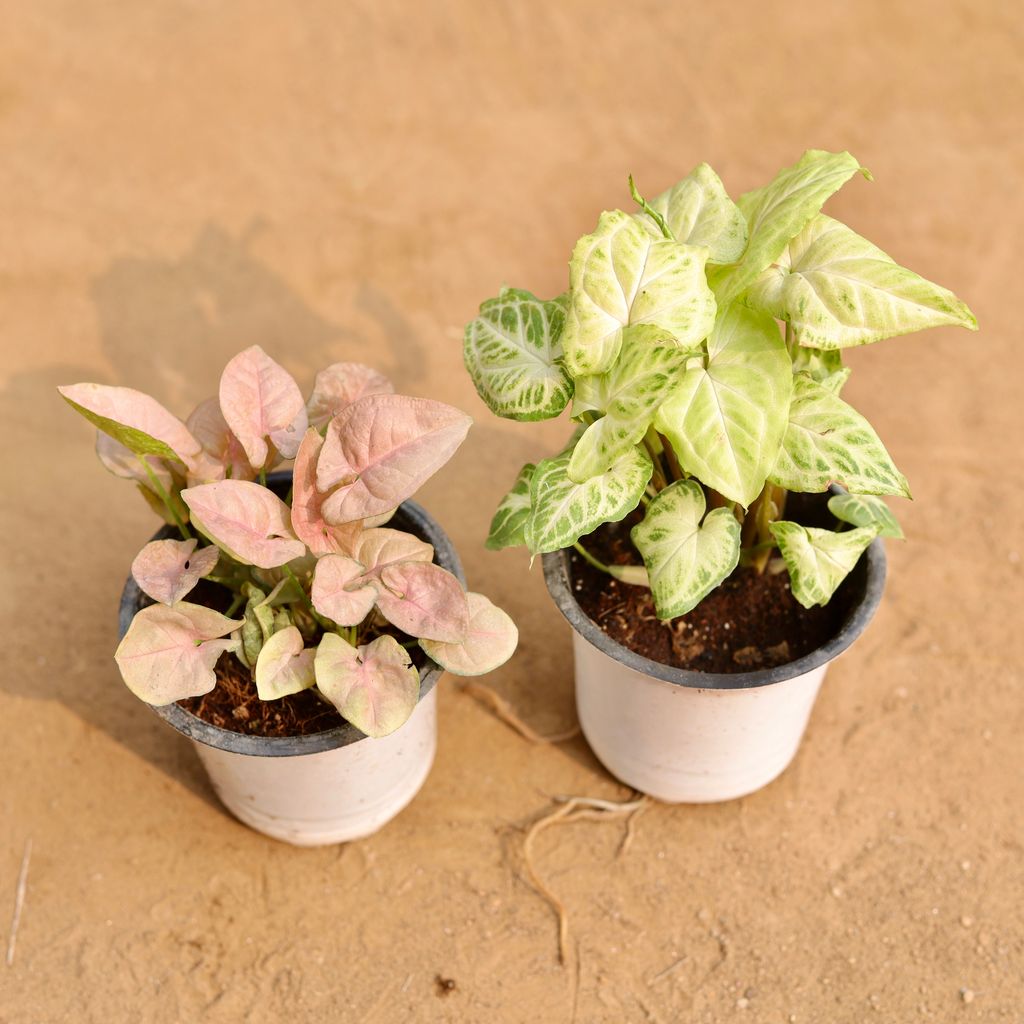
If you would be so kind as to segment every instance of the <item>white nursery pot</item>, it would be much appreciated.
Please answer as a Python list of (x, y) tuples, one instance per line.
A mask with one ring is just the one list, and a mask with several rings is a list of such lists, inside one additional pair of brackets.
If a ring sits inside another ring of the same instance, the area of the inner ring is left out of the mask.
[(838, 632), (827, 644), (791, 663), (769, 669), (729, 674), (706, 673), (675, 668), (646, 658), (611, 639), (582, 610), (573, 593), (568, 549), (543, 555), (545, 579), (555, 602), (573, 627), (576, 701), (581, 728), (594, 753), (610, 772), (629, 786), (665, 802), (703, 803), (730, 800), (757, 791), (781, 774), (794, 758), (829, 664), (861, 634), (880, 602), (885, 578), (885, 554), (881, 541), (875, 539), (833, 599), (845, 602), (846, 612)]
[[(444, 671), (430, 660), (420, 671), (420, 700), (410, 719), (397, 731), (381, 739), (368, 738), (349, 723), (324, 732), (292, 737), (262, 737), (226, 730), (204, 721), (176, 703), (151, 709), (191, 740), (217, 794), (226, 808), (246, 825), (273, 838), (302, 846), (333, 844), (369, 836), (397, 815), (417, 794), (432, 767), (437, 739), (437, 684)], [(465, 583), (461, 564), (447, 536), (419, 505), (407, 500), (400, 508), (394, 525), (407, 529), (435, 547), (435, 561)], [(139, 608), (150, 603), (130, 576), (121, 599), (120, 631), (123, 636)], [(175, 534), (162, 529), (156, 539)]]

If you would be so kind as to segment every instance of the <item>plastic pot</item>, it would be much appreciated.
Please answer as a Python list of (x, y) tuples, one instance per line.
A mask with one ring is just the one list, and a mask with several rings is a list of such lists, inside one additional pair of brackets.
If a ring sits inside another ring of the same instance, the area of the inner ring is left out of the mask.
[(545, 580), (551, 595), (573, 629), (576, 702), (581, 729), (596, 755), (609, 771), (627, 785), (663, 801), (700, 803), (730, 800), (757, 791), (781, 774), (794, 758), (829, 664), (863, 632), (878, 606), (884, 586), (886, 563), (882, 541), (875, 539), (834, 597), (847, 609), (838, 632), (828, 643), (796, 661), (774, 668), (731, 674), (706, 673), (675, 668), (646, 658), (611, 639), (583, 612), (572, 591), (569, 548), (543, 556)]
[[(421, 671), (420, 702), (409, 720), (397, 731), (382, 739), (371, 739), (349, 724), (315, 734), (291, 737), (262, 737), (225, 730), (206, 722), (176, 703), (151, 709), (192, 742), (224, 807), (244, 823), (263, 834), (300, 846), (326, 845), (362, 838), (379, 830), (412, 800), (427, 777), (435, 756), (437, 731), (436, 685), (444, 671), (430, 660)], [(465, 582), (459, 558), (444, 531), (417, 503), (406, 501), (395, 515), (395, 524), (433, 545), (437, 563)], [(150, 602), (129, 575), (120, 603), (120, 636), (126, 632), (137, 610)], [(174, 535), (165, 528), (154, 539)]]

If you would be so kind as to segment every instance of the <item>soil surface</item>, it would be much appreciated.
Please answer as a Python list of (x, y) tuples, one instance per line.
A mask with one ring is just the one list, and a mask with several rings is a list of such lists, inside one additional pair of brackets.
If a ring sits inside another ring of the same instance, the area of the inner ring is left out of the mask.
[[(663, 623), (658, 619), (650, 589), (616, 581), (574, 552), (570, 558), (573, 591), (583, 611), (612, 639), (653, 660), (673, 667), (716, 673), (735, 673), (777, 666), (798, 659), (826, 643), (839, 629), (847, 606), (840, 592), (825, 608), (804, 609), (792, 595), (787, 571), (759, 573), (751, 568), (738, 568), (690, 613)], [(606, 524), (580, 543), (605, 565), (643, 564), (628, 535), (638, 516), (633, 513), (620, 523)]]
[[(1024, 575), (1019, 249), (1024, 177), (1024, 24), (1015, 5), (987, 0), (689, 4), (530, 0), (514, 3), (296, 0), (288, 4), (6, 0), (0, 38), (0, 422), (6, 478), (0, 493), (5, 671), (0, 674), (0, 1020), (5, 1024), (521, 1024), (1016, 1024), (1024, 1014), (1024, 782), (1020, 768), (1024, 713), (1020, 628)], [(652, 197), (707, 159), (734, 196), (762, 185), (809, 146), (852, 151), (876, 178), (851, 180), (824, 208), (903, 264), (957, 292), (979, 316), (980, 334), (939, 328), (843, 352), (854, 372), (842, 396), (871, 422), (914, 490), (914, 502), (892, 501), (908, 541), (888, 544), (889, 574), (881, 607), (863, 636), (831, 666), (794, 763), (765, 790), (723, 805), (647, 806), (621, 856), (625, 821), (561, 821), (534, 835), (534, 867), (569, 913), (570, 964), (557, 962), (557, 919), (532, 886), (521, 855), (525, 830), (567, 796), (630, 800), (579, 737), (557, 745), (528, 743), (450, 678), (438, 685), (439, 743), (433, 771), (412, 804), (376, 835), (346, 846), (299, 850), (255, 834), (222, 809), (191, 744), (131, 695), (116, 671), (117, 604), (130, 564), (157, 524), (133, 488), (97, 465), (93, 431), (55, 396), (56, 385), (89, 380), (144, 389), (181, 416), (213, 393), (228, 358), (257, 342), (310, 389), (316, 372), (334, 361), (368, 361), (402, 391), (464, 408), (476, 421), (459, 453), (416, 495), (456, 542), (470, 583), (513, 615), (522, 636), (516, 657), (483, 680), (541, 735), (574, 726), (572, 635), (524, 552), (483, 549), (491, 514), (522, 465), (559, 450), (567, 422), (516, 423), (491, 415), (460, 365), (462, 328), (504, 283), (548, 298), (564, 292), (571, 249), (607, 209), (631, 209), (626, 175)], [(8, 959), (17, 892), (22, 910)]]

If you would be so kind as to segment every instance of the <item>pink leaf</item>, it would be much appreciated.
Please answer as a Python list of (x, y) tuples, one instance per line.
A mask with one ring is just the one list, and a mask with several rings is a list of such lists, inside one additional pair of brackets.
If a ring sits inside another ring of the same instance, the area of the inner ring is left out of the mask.
[(360, 624), (373, 608), (377, 598), (377, 588), (361, 580), (366, 569), (363, 564), (343, 555), (332, 554), (323, 557), (317, 562), (311, 589), (311, 600), (317, 612), (343, 626), (354, 626)]
[(323, 497), (316, 489), (316, 472), (317, 460), (324, 442), (317, 430), (311, 427), (305, 434), (296, 456), (293, 473), (293, 488), (291, 520), (295, 534), (306, 544), (314, 555), (339, 554), (349, 554), (362, 528), (358, 522), (336, 526), (327, 523), (323, 518), (321, 512)]
[(296, 626), (289, 626), (271, 635), (261, 648), (255, 668), (255, 677), (258, 695), (261, 700), (274, 700), (315, 686), (314, 661), (316, 652), (314, 648), (305, 649), (302, 634)]
[(458, 644), (465, 639), (468, 627), (468, 606), (464, 590), (458, 580), (447, 571), (431, 563), (408, 562), (388, 566), (381, 572), (376, 604), (378, 608), (388, 621), (411, 636)]
[(294, 457), (307, 426), (306, 410), (298, 385), (287, 371), (272, 359), (258, 346), (254, 345), (235, 356), (226, 366), (220, 381), (219, 402), (225, 420), (241, 444), (252, 467), (257, 470), (266, 468), (270, 454), (268, 440), (286, 460)]
[(166, 705), (187, 697), (198, 696), (211, 691), (216, 683), (214, 666), (222, 653), (235, 648), (236, 639), (216, 639), (244, 624), (242, 620), (232, 620), (211, 609), (181, 601), (173, 609), (159, 604), (146, 607), (137, 613), (114, 655), (125, 683), (134, 694), (149, 704)]
[(229, 427), (222, 413), (217, 398), (209, 398), (199, 404), (186, 421), (187, 427), (200, 443), (203, 450), (193, 471), (189, 473), (189, 484), (213, 482), (226, 478), (247, 480), (253, 478), (255, 473), (240, 442)]
[(82, 383), (58, 388), (59, 393), (74, 407), (96, 426), (136, 453), (178, 458), (187, 465), (201, 450), (200, 444), (183, 423), (152, 397), (131, 388), (106, 386), (92, 383)]
[(432, 546), (405, 532), (392, 529), (375, 528), (362, 530), (357, 536), (352, 552), (353, 559), (365, 566), (365, 575), (379, 577), (381, 572), (390, 565), (405, 562), (432, 562), (434, 551)]
[(366, 395), (386, 393), (393, 393), (394, 389), (389, 380), (377, 371), (362, 364), (341, 362), (333, 364), (317, 374), (312, 395), (307, 404), (309, 424), (319, 429), (344, 408)]
[(148, 543), (136, 557), (131, 566), (131, 573), (141, 590), (153, 599), (166, 605), (173, 605), (182, 600), (195, 586), (199, 579), (213, 573), (221, 551), (215, 546), (209, 546), (195, 551), (198, 541), (194, 538), (189, 540), (161, 540)]
[(498, 667), (511, 657), (518, 643), (518, 631), (511, 617), (480, 594), (468, 591), (469, 624), (465, 640), (457, 644), (439, 642), (425, 639), (420, 641), (420, 646), (435, 662), (454, 674), (462, 676), (482, 675)]
[(318, 689), (346, 719), (368, 736), (378, 738), (392, 733), (407, 721), (417, 705), (420, 686), (419, 676), (407, 653), (393, 637), (386, 635), (379, 637), (369, 644), (356, 649), (335, 633), (327, 633), (322, 638), (315, 657), (315, 670)]
[(340, 412), (330, 423), (317, 466), (317, 488), (322, 492), (335, 490), (324, 499), (323, 513), (328, 522), (343, 523), (362, 519), (390, 510), (412, 495), (421, 484), (450, 459), (464, 439), (472, 421), (467, 415), (452, 407), (436, 401), (393, 395), (372, 395), (360, 399)]
[(193, 523), (219, 547), (238, 561), (267, 569), (283, 565), (305, 554), (305, 545), (292, 534), (289, 507), (268, 489), (254, 482), (229, 480), (183, 489), (181, 495), (189, 509)]

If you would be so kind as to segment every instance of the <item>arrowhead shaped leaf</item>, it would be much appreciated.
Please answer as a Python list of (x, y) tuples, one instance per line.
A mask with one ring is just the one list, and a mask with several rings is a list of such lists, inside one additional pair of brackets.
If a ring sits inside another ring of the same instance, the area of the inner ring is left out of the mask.
[(665, 239), (654, 239), (634, 218), (620, 211), (602, 213), (596, 232), (578, 240), (570, 264), (570, 307), (562, 337), (566, 364), (574, 376), (603, 373), (613, 365), (621, 347), (623, 327), (633, 324), (654, 324), (671, 333), (681, 348), (692, 348), (706, 336), (714, 322), (715, 300), (704, 275), (707, 249)]
[(643, 557), (659, 618), (666, 620), (685, 614), (695, 607), (735, 569), (740, 555), (740, 525), (729, 509), (718, 508), (705, 515), (706, 501), (700, 485), (693, 481), (678, 481), (660, 492), (647, 508), (644, 520), (631, 529), (631, 538)]
[(445, 643), (422, 639), (419, 645), (434, 661), (448, 671), (461, 676), (477, 676), (491, 671), (503, 664), (513, 655), (518, 642), (518, 630), (510, 616), (484, 596), (473, 592), (467, 592), (469, 622), (466, 637), (461, 643)]
[(202, 451), (200, 444), (181, 421), (150, 396), (130, 388), (107, 386), (89, 383), (58, 387), (59, 392), (68, 403), (95, 426), (135, 454), (141, 456), (154, 456), (188, 464)]
[(299, 387), (289, 373), (265, 353), (257, 344), (244, 350), (229, 361), (222, 374), (219, 391), (219, 402), (224, 418), (242, 446), (252, 467), (257, 470), (266, 468), (270, 455), (268, 440), (285, 459), (294, 458), (307, 426), (307, 413)]
[(957, 325), (976, 330), (978, 325), (972, 313), (953, 293), (896, 264), (888, 255), (841, 223), (820, 213), (791, 241), (776, 263), (756, 280), (744, 299), (750, 306), (790, 322), (796, 339), (801, 345), (827, 350), (848, 348), (935, 326)]
[(217, 639), (243, 625), (207, 607), (181, 602), (172, 608), (157, 604), (140, 609), (115, 652), (115, 658), (125, 683), (134, 694), (147, 703), (162, 706), (187, 697), (198, 696), (211, 691), (216, 683), (214, 667), (221, 654), (237, 645), (236, 639)]
[[(708, 262), (718, 264), (733, 263), (742, 255), (747, 242), (747, 223), (742, 213), (728, 195), (719, 177), (708, 164), (703, 163), (670, 189), (650, 201), (649, 205), (664, 218), (669, 229), (676, 240), (690, 245), (701, 246), (709, 250)], [(658, 238), (662, 237), (660, 229), (646, 213), (637, 213), (636, 217), (651, 234)]]
[(708, 341), (707, 366), (693, 364), (669, 399), (662, 404), (655, 419), (655, 427), (669, 439), (683, 468), (728, 498), (748, 507), (761, 491), (777, 457), (786, 427), (792, 380), (791, 361), (774, 320), (734, 305), (721, 314)]
[(195, 550), (199, 541), (193, 538), (189, 540), (161, 540), (148, 543), (136, 557), (131, 566), (131, 573), (141, 590), (154, 600), (169, 606), (178, 603), (192, 590), (200, 579), (212, 573), (217, 563), (221, 551), (214, 545)]
[(825, 491), (831, 483), (837, 483), (853, 493), (910, 495), (906, 479), (895, 466), (875, 431), (861, 415), (822, 385), (803, 374), (798, 374), (793, 378), (794, 390), (789, 415), (789, 422), (778, 459), (770, 475), (771, 481), (788, 490), (808, 493)]
[(835, 496), (829, 499), (828, 508), (839, 520), (857, 527), (876, 528), (879, 536), (903, 540), (904, 534), (895, 516), (883, 499), (874, 496), (845, 494)]
[(329, 554), (318, 560), (314, 574), (311, 590), (311, 600), (317, 612), (339, 624), (348, 627), (360, 624), (372, 610), (377, 600), (377, 589), (365, 579), (366, 565), (352, 558), (337, 554)]
[(333, 491), (324, 498), (323, 513), (328, 521), (337, 524), (360, 520), (392, 509), (414, 493), (419, 486), (451, 458), (464, 439), (472, 422), (471, 418), (454, 408), (438, 401), (394, 395), (372, 395), (360, 399), (340, 412), (330, 423), (317, 466), (317, 487), (322, 492)]
[(304, 544), (295, 538), (290, 523), (290, 511), (287, 505), (267, 488), (250, 481), (225, 480), (182, 490), (181, 495), (189, 509), (193, 523), (219, 547), (239, 562), (267, 569), (277, 567), (302, 556), (306, 549)]
[(538, 554), (553, 551), (571, 545), (603, 523), (619, 521), (636, 507), (653, 473), (653, 465), (648, 455), (638, 446), (627, 451), (607, 472), (577, 484), (567, 475), (572, 453), (571, 449), (538, 464), (531, 483), (532, 510), (526, 528), (526, 542), (532, 554)]
[(318, 689), (350, 723), (370, 737), (379, 738), (392, 733), (407, 721), (417, 705), (420, 686), (419, 676), (407, 653), (393, 637), (386, 635), (356, 649), (335, 633), (326, 633), (322, 639), (315, 655), (315, 672)]
[(291, 524), (296, 535), (314, 555), (320, 556), (330, 554), (350, 554), (363, 525), (358, 521), (341, 525), (330, 524), (323, 518), (322, 507), (325, 497), (317, 489), (316, 482), (318, 458), (325, 441), (314, 427), (309, 427), (296, 454), (293, 472), (293, 488), (291, 510)]
[(274, 700), (315, 686), (314, 660), (317, 652), (314, 648), (305, 649), (302, 634), (296, 626), (289, 626), (271, 635), (260, 651), (255, 668), (255, 678), (258, 695), (261, 700)]
[(492, 519), (486, 543), (488, 549), (497, 550), (526, 544), (525, 529), (531, 513), (530, 485), (536, 468), (535, 464), (529, 463), (522, 467), (512, 488), (501, 501)]
[(255, 473), (241, 444), (228, 425), (222, 413), (217, 398), (209, 398), (198, 405), (186, 421), (187, 427), (200, 443), (203, 451), (189, 475), (189, 484), (214, 482), (223, 479), (252, 479)]
[(341, 362), (332, 365), (316, 374), (313, 392), (307, 404), (308, 423), (311, 427), (322, 428), (339, 412), (359, 399), (367, 395), (393, 393), (395, 388), (386, 377), (377, 371), (362, 364)]
[(877, 528), (860, 528), (838, 533), (827, 530), (808, 528), (792, 522), (780, 521), (771, 524), (770, 529), (777, 542), (789, 572), (793, 596), (806, 608), (826, 604), (848, 573), (853, 569), (861, 555), (878, 533)]
[(411, 637), (457, 643), (465, 639), (468, 626), (468, 605), (462, 584), (450, 573), (433, 563), (407, 562), (389, 565), (380, 572), (376, 601), (377, 607), (387, 620)]
[(605, 472), (626, 453), (641, 441), (652, 421), (657, 408), (683, 377), (688, 357), (692, 354), (678, 347), (671, 335), (657, 326), (641, 325), (624, 328), (619, 358), (591, 391), (600, 394), (605, 416), (590, 425), (576, 444), (569, 466), (569, 478), (579, 483)]
[(560, 414), (572, 396), (572, 379), (561, 364), (562, 348), (560, 339), (564, 324), (567, 301), (564, 296), (548, 301), (541, 301), (527, 291), (504, 287), (497, 298), (486, 301), (480, 306), (480, 315), (466, 327), (464, 339), (464, 361), (481, 398), (496, 415), (520, 421), (533, 421), (551, 418)]
[(719, 305), (726, 305), (746, 291), (762, 272), (780, 257), (791, 239), (798, 234), (819, 211), (824, 202), (859, 170), (868, 176), (850, 154), (810, 150), (794, 165), (781, 171), (769, 185), (745, 194), (737, 203), (748, 222), (748, 244), (742, 259), (734, 267), (724, 268), (714, 275), (713, 285)]

